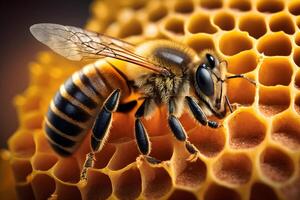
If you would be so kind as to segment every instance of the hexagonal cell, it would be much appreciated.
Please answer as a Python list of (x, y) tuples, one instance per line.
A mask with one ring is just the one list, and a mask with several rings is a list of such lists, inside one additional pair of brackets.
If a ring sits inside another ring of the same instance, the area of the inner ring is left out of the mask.
[(300, 48), (294, 48), (293, 59), (294, 63), (299, 67), (300, 67)]
[(260, 53), (263, 53), (268, 56), (287, 56), (291, 54), (292, 46), (291, 42), (288, 36), (281, 32), (276, 32), (278, 33), (273, 33), (266, 35), (265, 35), (259, 39), (258, 43), (257, 48)]
[(284, 2), (281, 0), (275, 0), (271, 1), (267, 0), (261, 0), (257, 1), (257, 10), (260, 12), (273, 13), (278, 12), (284, 9)]
[(32, 187), (30, 183), (28, 183), (26, 184), (16, 185), (15, 187), (17, 195), (17, 199), (23, 200), (34, 199), (35, 199), (33, 192)]
[(13, 159), (11, 163), (12, 171), (13, 171), (14, 177), (17, 183), (18, 183), (26, 182), (27, 178), (32, 172), (32, 168), (31, 164), (29, 160)]
[(217, 9), (222, 7), (223, 5), (223, 1), (221, 0), (200, 0), (200, 6), (207, 9)]
[[(167, 119), (167, 115), (168, 111), (167, 112), (166, 107), (161, 108), (163, 109), (156, 109), (156, 111), (153, 116), (156, 116), (149, 119), (142, 119), (142, 123), (143, 122), (151, 140), (151, 137), (160, 136), (170, 134), (172, 134), (165, 120)], [(152, 124), (161, 124), (163, 121), (164, 126), (155, 126)], [(133, 131), (132, 130), (131, 135), (133, 135)]]
[(296, 24), (299, 29), (300, 27), (300, 17), (298, 16), (299, 17), (295, 17)]
[(36, 152), (39, 153), (54, 153), (54, 152), (51, 147), (46, 137), (45, 136), (46, 132), (45, 134), (44, 130), (39, 130), (41, 131), (35, 131), (34, 134), (34, 139), (36, 147)]
[(289, 15), (284, 12), (280, 12), (282, 13), (279, 13), (272, 15), (270, 19), (269, 24), (271, 31), (275, 32), (280, 31), (282, 31), (288, 34), (294, 34), (295, 30), (295, 26), (292, 19)]
[(68, 158), (63, 158), (58, 161), (54, 168), (53, 175), (58, 179), (64, 182), (72, 183), (76, 183), (79, 181), (80, 175), (80, 170), (77, 162), (75, 158), (74, 157), (70, 157)]
[(183, 1), (181, 0), (177, 0), (175, 3), (174, 8), (175, 12), (181, 13), (184, 14), (193, 12), (194, 8), (194, 2), (191, 0), (187, 0)]
[(32, 165), (35, 170), (37, 170), (46, 171), (50, 169), (56, 164), (58, 160), (57, 156), (53, 155), (54, 154), (39, 153), (37, 154), (35, 154), (34, 158), (33, 156)]
[(286, 181), (291, 177), (294, 172), (294, 165), (290, 157), (285, 153), (277, 148), (272, 147), (268, 147), (261, 153), (260, 158), (260, 166), (263, 173), (266, 177), (273, 181), (278, 182), (282, 182)]
[(262, 14), (256, 13), (249, 13), (240, 17), (239, 24), (239, 28), (240, 30), (248, 32), (250, 36), (251, 36), (257, 39), (264, 35), (267, 31), (267, 29), (264, 16)]
[(264, 140), (266, 133), (266, 126), (265, 121), (264, 121), (260, 118), (256, 117), (259, 115), (251, 108), (247, 108), (237, 112), (230, 118), (228, 123), (229, 127), (229, 132), (230, 136), (229, 143), (232, 148), (242, 149), (245, 148), (250, 148), (254, 147), (258, 145)]
[(235, 55), (228, 58), (228, 64), (227, 69), (229, 73), (236, 74), (243, 74), (255, 70), (258, 63), (258, 58), (254, 50), (247, 50)]
[(120, 38), (125, 38), (127, 37), (139, 35), (143, 33), (143, 26), (141, 22), (139, 20), (135, 19), (131, 19), (127, 21), (124, 23), (120, 24), (120, 26), (118, 36)]
[(84, 198), (82, 199), (107, 199), (111, 196), (112, 192), (112, 184), (110, 179), (107, 175), (97, 171), (93, 170), (89, 170), (87, 175), (88, 179), (87, 185), (81, 190), (81, 193)]
[(151, 151), (150, 155), (162, 161), (166, 161), (170, 160), (173, 154), (173, 139), (174, 137), (170, 134), (166, 134), (168, 135), (152, 137), (150, 140), (151, 142)]
[(256, 182), (251, 187), (251, 189), (250, 200), (265, 200), (270, 199), (275, 200), (279, 200), (279, 199), (276, 194), (276, 193), (272, 188), (265, 184), (264, 183)]
[(260, 112), (264, 114), (266, 116), (272, 116), (284, 111), (285, 110), (289, 107), (291, 99), (290, 96), (290, 92), (288, 87), (268, 87), (260, 86), (259, 89), (259, 108)]
[(295, 98), (294, 107), (297, 113), (300, 115), (300, 94), (298, 94)]
[(124, 3), (124, 6), (128, 7), (134, 10), (138, 10), (142, 9), (147, 6), (147, 1), (145, 0), (142, 0), (138, 1), (129, 1), (126, 3)]
[(49, 176), (45, 174), (36, 174), (33, 178), (32, 182), (31, 182), (35, 198), (36, 199), (48, 199), (52, 195), (56, 188), (54, 179)]
[(75, 200), (81, 200), (82, 198), (81, 194), (78, 188), (75, 186), (68, 185), (60, 182), (56, 182), (56, 190), (54, 195), (52, 195), (60, 198), (58, 199)]
[[(134, 118), (132, 117), (128, 117), (128, 113), (125, 114), (121, 113), (115, 113), (113, 123), (112, 121), (112, 126), (110, 130), (110, 134), (108, 139), (108, 143), (115, 144), (121, 143), (134, 139)], [(123, 125), (126, 124), (126, 126)]]
[(184, 33), (184, 22), (182, 18), (174, 17), (169, 17), (171, 18), (167, 18), (164, 24), (164, 27), (166, 31), (172, 33), (170, 34), (183, 35)]
[(19, 130), (11, 136), (8, 142), (8, 145), (10, 150), (13, 154), (14, 156), (19, 157), (25, 158), (30, 157), (34, 154), (36, 149), (33, 137), (32, 132), (24, 130)]
[(223, 54), (231, 56), (246, 50), (248, 50), (252, 48), (252, 42), (251, 40), (246, 33), (237, 31), (232, 31), (222, 35), (219, 43), (219, 47), (221, 51)]
[(187, 30), (191, 33), (195, 34), (196, 33), (209, 33), (211, 34), (217, 32), (217, 28), (212, 24), (210, 20), (210, 16), (206, 14), (201, 13), (197, 13), (195, 14), (194, 14), (188, 19), (187, 24)]
[(36, 110), (39, 110), (41, 106), (42, 98), (40, 95), (40, 91), (33, 87), (31, 87), (26, 90), (26, 95), (22, 96), (20, 95), (16, 97), (14, 101), (15, 105), (19, 108), (19, 111), (23, 113)]
[[(137, 157), (140, 155), (138, 148), (134, 140), (129, 142), (126, 142), (118, 144), (116, 147), (116, 151), (111, 159), (108, 164), (107, 167), (112, 170), (118, 170), (123, 168), (130, 164), (135, 162)], [(124, 155), (125, 153), (126, 155), (126, 156)]]
[(300, 46), (300, 33), (296, 33), (295, 40), (295, 44), (298, 46)]
[(288, 8), (289, 12), (294, 15), (300, 15), (300, 2), (297, 0), (291, 0), (290, 2), (289, 0)]
[(298, 89), (300, 89), (300, 70), (298, 70), (298, 71), (295, 78), (295, 87)]
[(185, 40), (185, 43), (190, 47), (194, 49), (195, 51), (200, 53), (202, 51), (206, 49), (215, 49), (214, 42), (212, 36), (205, 34), (203, 34), (199, 33), (201, 34), (196, 34), (187, 36)]
[(114, 193), (118, 199), (136, 199), (140, 194), (142, 189), (141, 176), (139, 170), (136, 168), (131, 168), (121, 173), (118, 177), (114, 177), (113, 181)]
[(174, 162), (173, 166), (174, 168), (174, 172), (175, 184), (183, 187), (196, 188), (200, 186), (205, 181), (207, 172), (207, 168), (204, 162), (198, 158), (195, 162), (191, 162), (186, 160), (187, 158), (188, 157), (184, 156), (176, 154), (174, 158)]
[(223, 150), (225, 143), (225, 138), (226, 140), (224, 129), (220, 128), (221, 129), (213, 129), (209, 127), (196, 124), (197, 128), (188, 134), (189, 138), (189, 141), (199, 150), (201, 154), (205, 155), (207, 157), (212, 157), (216, 156)]
[(45, 116), (43, 115), (45, 114), (39, 111), (34, 111), (29, 113), (28, 113), (25, 115), (24, 115), (22, 120), (20, 124), (20, 125), (26, 129), (31, 130), (38, 129), (42, 129), (43, 121)]
[(235, 9), (241, 11), (250, 11), (251, 9), (251, 1), (249, 0), (242, 0), (244, 1), (236, 0), (230, 0), (229, 2), (229, 6), (231, 9)]
[(285, 198), (291, 200), (298, 200), (300, 195), (300, 189), (299, 191), (300, 185), (300, 176), (298, 175), (299, 176), (290, 183), (288, 183), (288, 184), (281, 188), (282, 193), (283, 193)]
[(168, 14), (168, 10), (166, 6), (161, 3), (156, 3), (158, 4), (152, 4), (154, 5), (150, 7), (150, 9), (148, 13), (148, 17), (149, 21), (154, 22), (156, 22), (162, 19)]
[(151, 167), (146, 161), (142, 161), (141, 165), (139, 167), (141, 173), (143, 189), (142, 193), (143, 195), (142, 199), (146, 198), (147, 199), (149, 198), (154, 199), (158, 199), (162, 197), (167, 193), (169, 192), (172, 187), (172, 181), (170, 176), (168, 172), (163, 168), (158, 166), (156, 167)]
[(286, 86), (290, 84), (292, 75), (293, 73), (293, 68), (288, 58), (266, 58), (262, 63), (259, 70), (259, 81), (262, 85), (269, 86), (282, 85), (286, 85)]
[(235, 154), (229, 153), (225, 153), (227, 154), (222, 155), (216, 162), (213, 167), (213, 170), (216, 177), (221, 180), (231, 184), (246, 184), (250, 179), (252, 171), (252, 166), (251, 161), (248, 157), (248, 156), (242, 153)]
[(236, 200), (241, 200), (241, 198), (239, 194), (234, 190), (220, 185), (215, 184), (211, 184), (205, 192), (204, 196), (204, 200), (221, 200), (225, 199)]
[(191, 192), (184, 190), (177, 189), (173, 191), (171, 195), (168, 199), (169, 200), (180, 200), (184, 199), (193, 200), (197, 200), (197, 197)]
[[(254, 102), (255, 94), (256, 87), (248, 81), (244, 79), (240, 78), (236, 78), (234, 79), (229, 79), (227, 82), (227, 95), (231, 103), (237, 103), (245, 105), (249, 105), (253, 103)], [(255, 80), (253, 76), (247, 75), (249, 76), (245, 75), (249, 78), (253, 80)]]
[(218, 26), (220, 29), (228, 31), (231, 30), (235, 27), (235, 20), (234, 16), (231, 13), (223, 11), (221, 12), (216, 13), (216, 14), (213, 19), (214, 24)]
[(278, 142), (284, 146), (292, 150), (299, 150), (300, 148), (300, 129), (299, 131), (300, 118), (293, 112), (286, 112), (282, 114), (273, 119), (272, 124), (272, 134), (271, 132), (272, 139)]

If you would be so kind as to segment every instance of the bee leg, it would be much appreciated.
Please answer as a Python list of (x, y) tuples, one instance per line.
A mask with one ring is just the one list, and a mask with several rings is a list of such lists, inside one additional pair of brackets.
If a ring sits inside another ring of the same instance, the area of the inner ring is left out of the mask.
[(115, 89), (109, 96), (105, 101), (101, 110), (97, 116), (94, 124), (92, 128), (91, 142), (91, 146), (92, 150), (91, 152), (87, 154), (85, 162), (83, 168), (81, 172), (80, 180), (86, 181), (87, 179), (87, 169), (91, 167), (93, 167), (95, 158), (94, 159), (95, 152), (98, 152), (103, 148), (104, 144), (108, 137), (108, 135), (112, 120), (112, 115), (116, 110), (119, 102), (120, 96), (120, 89)]
[(86, 159), (84, 163), (83, 168), (81, 172), (80, 179), (80, 181), (86, 181), (87, 179), (87, 169), (94, 166), (94, 162), (95, 158), (94, 157), (95, 153), (94, 152), (90, 152), (86, 155)]
[(136, 119), (135, 120), (135, 136), (138, 147), (140, 152), (145, 158), (149, 163), (153, 164), (157, 164), (161, 162), (161, 161), (153, 157), (149, 156), (149, 155), (151, 151), (151, 145), (149, 139), (148, 134), (140, 118), (144, 116), (146, 104), (147, 104), (148, 99), (145, 99), (141, 106), (138, 109), (135, 114)]
[(180, 141), (185, 142), (185, 146), (187, 150), (190, 154), (192, 154), (191, 158), (190, 158), (187, 160), (194, 161), (197, 159), (197, 155), (198, 151), (196, 147), (188, 141), (186, 132), (185, 131), (182, 125), (179, 120), (173, 113), (175, 112), (176, 108), (175, 103), (173, 99), (171, 99), (168, 105), (169, 113), (168, 122), (169, 126), (175, 137), (178, 141)]
[(168, 118), (168, 122), (169, 126), (175, 137), (178, 141), (185, 142), (185, 146), (187, 150), (190, 154), (192, 154), (190, 158), (187, 160), (194, 161), (198, 158), (197, 157), (198, 151), (194, 145), (193, 145), (187, 140), (187, 136), (185, 131), (182, 125), (177, 117), (172, 114), (170, 114)]
[(135, 100), (133, 100), (125, 103), (121, 103), (119, 104), (116, 112), (127, 113), (128, 113), (134, 109), (137, 104), (137, 101)]
[(186, 96), (185, 98), (190, 109), (192, 113), (198, 122), (205, 126), (207, 125), (212, 128), (219, 128), (221, 126), (218, 122), (214, 121), (212, 121), (208, 120), (205, 114), (201, 108), (192, 98), (193, 97)]

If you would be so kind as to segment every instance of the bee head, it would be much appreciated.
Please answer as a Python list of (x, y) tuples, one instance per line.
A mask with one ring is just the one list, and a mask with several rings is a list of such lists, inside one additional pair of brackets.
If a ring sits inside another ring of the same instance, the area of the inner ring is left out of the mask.
[(195, 65), (194, 70), (193, 76), (195, 92), (200, 99), (208, 104), (214, 111), (218, 112), (222, 112), (224, 107), (222, 104), (224, 101), (222, 96), (226, 93), (223, 82), (224, 77), (226, 68), (221, 64), (220, 59), (217, 55), (212, 52), (204, 52), (200, 57), (200, 61)]
[(205, 62), (201, 62), (196, 70), (195, 75), (195, 81), (196, 91), (199, 92), (203, 93), (206, 96), (210, 97), (214, 95), (215, 91), (214, 87), (214, 83), (212, 75), (212, 70), (214, 70), (219, 64), (219, 62), (217, 58), (216, 58), (212, 55), (206, 52), (205, 57), (203, 60)]

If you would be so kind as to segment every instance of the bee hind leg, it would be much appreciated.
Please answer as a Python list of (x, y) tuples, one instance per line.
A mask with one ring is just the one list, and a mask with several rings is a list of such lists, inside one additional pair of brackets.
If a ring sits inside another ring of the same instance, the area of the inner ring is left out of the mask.
[(109, 134), (109, 130), (111, 126), (112, 119), (112, 115), (117, 109), (120, 97), (120, 89), (116, 89), (111, 93), (105, 101), (102, 108), (98, 114), (96, 118), (95, 122), (92, 128), (91, 143), (91, 145), (92, 151), (90, 152), (86, 155), (86, 159), (84, 163), (83, 168), (81, 172), (80, 179), (82, 181), (86, 181), (87, 179), (87, 169), (92, 167), (94, 166), (95, 156), (95, 152), (99, 152), (103, 147), (105, 142), (107, 139)]
[(138, 109), (135, 114), (136, 119), (135, 120), (135, 136), (138, 147), (140, 152), (149, 163), (153, 164), (157, 164), (161, 163), (161, 161), (153, 157), (149, 156), (149, 155), (151, 151), (151, 145), (149, 139), (148, 134), (140, 118), (144, 116), (145, 110), (145, 108), (147, 104), (148, 99), (145, 99), (141, 106)]

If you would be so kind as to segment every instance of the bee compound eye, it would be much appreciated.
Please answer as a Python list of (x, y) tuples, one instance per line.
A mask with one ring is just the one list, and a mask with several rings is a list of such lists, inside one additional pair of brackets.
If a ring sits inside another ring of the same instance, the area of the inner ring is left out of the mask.
[(200, 89), (201, 92), (207, 96), (212, 96), (214, 93), (214, 85), (210, 72), (205, 68), (201, 66), (197, 68), (196, 75), (196, 80), (197, 88)]
[(213, 69), (216, 65), (216, 61), (215, 57), (208, 53), (206, 54), (206, 58), (208, 62), (208, 67)]

